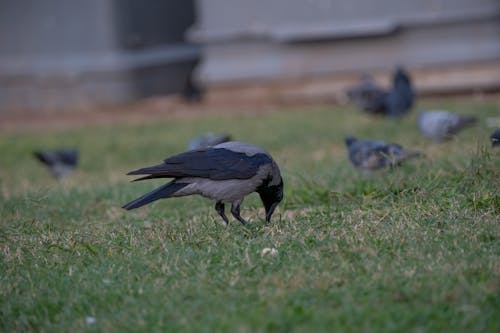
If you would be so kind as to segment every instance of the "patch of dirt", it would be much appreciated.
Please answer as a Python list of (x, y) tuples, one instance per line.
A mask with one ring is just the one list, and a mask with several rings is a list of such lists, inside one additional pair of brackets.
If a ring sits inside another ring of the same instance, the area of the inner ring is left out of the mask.
[[(193, 117), (200, 114), (253, 113), (295, 109), (307, 106), (333, 105), (346, 103), (345, 90), (358, 82), (359, 73), (347, 73), (306, 78), (259, 82), (240, 82), (211, 86), (202, 103), (194, 104), (186, 103), (177, 96), (167, 96), (144, 99), (135, 103), (117, 106), (80, 106), (73, 109), (23, 112), (0, 112), (0, 130), (9, 132), (66, 129), (88, 126), (122, 123), (142, 123), (177, 117)], [(491, 97), (498, 100), (498, 93), (500, 86), (500, 62), (441, 68), (411, 69), (412, 76), (419, 96), (446, 96), (482, 99)], [(374, 71), (372, 76), (384, 86), (389, 86), (390, 72)]]
[(193, 117), (200, 114), (207, 114), (212, 113), (216, 114), (225, 113), (250, 112), (266, 112), (273, 108), (270, 104), (258, 107), (235, 107), (231, 105), (222, 105), (208, 101), (197, 104), (190, 104), (183, 102), (180, 98), (167, 96), (165, 97), (153, 97), (129, 104), (117, 106), (104, 106), (73, 110), (65, 110), (32, 112), (20, 112), (0, 114), (0, 130), (10, 132), (39, 131), (78, 128), (87, 126), (104, 125), (119, 123), (140, 123), (149, 122), (176, 117)]

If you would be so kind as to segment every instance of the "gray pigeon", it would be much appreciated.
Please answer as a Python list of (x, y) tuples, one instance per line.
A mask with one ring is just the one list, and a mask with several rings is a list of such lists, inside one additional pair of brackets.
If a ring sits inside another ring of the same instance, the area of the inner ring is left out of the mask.
[(279, 168), (268, 152), (254, 145), (241, 142), (226, 142), (213, 147), (185, 152), (165, 159), (162, 164), (137, 170), (127, 173), (131, 175), (147, 175), (137, 180), (160, 178), (174, 178), (170, 182), (123, 206), (127, 210), (137, 208), (159, 199), (164, 198), (187, 196), (197, 194), (215, 200), (215, 209), (227, 225), (229, 221), (224, 211), (225, 207), (224, 203), (231, 203), (231, 212), (234, 217), (243, 224), (247, 223), (240, 215), (240, 206), (245, 196), (255, 191), (259, 194), (265, 209), (266, 217), (266, 222), (270, 222), (271, 216), (283, 197), (283, 183)]
[(359, 140), (354, 137), (350, 136), (345, 138), (345, 142), (348, 149), (348, 153), (350, 161), (355, 167), (364, 172), (367, 173), (391, 167), (399, 166), (404, 161), (411, 158), (424, 156), (420, 152), (414, 151), (408, 151), (398, 144), (392, 143), (387, 143), (383, 141), (375, 140)]
[(420, 111), (417, 118), (418, 127), (423, 135), (435, 141), (440, 142), (450, 139), (459, 132), (465, 128), (477, 123), (477, 118), (468, 116), (462, 116), (448, 111), (440, 110), (434, 110), (432, 111)]
[(194, 150), (198, 149), (207, 148), (226, 142), (231, 141), (231, 135), (226, 134), (222, 134), (206, 133), (208, 134), (198, 136), (193, 138), (189, 143), (187, 149), (190, 150)]
[(354, 103), (356, 107), (365, 112), (373, 114), (379, 113), (383, 113), (383, 106), (384, 100), (386, 93), (384, 89), (378, 86), (370, 75), (365, 74), (361, 77), (361, 81), (358, 85), (347, 90), (346, 94), (350, 101)]
[(378, 86), (376, 84), (371, 77), (365, 75), (359, 85), (348, 90), (347, 95), (352, 102), (362, 111), (372, 114), (380, 114), (395, 118), (406, 115), (411, 109), (414, 103), (415, 97), (410, 76), (403, 68), (397, 67), (393, 74), (393, 84), (390, 90), (386, 91)]
[(77, 167), (79, 154), (77, 149), (71, 148), (65, 148), (61, 149), (41, 151), (35, 151), (34, 154), (35, 157), (48, 168), (51, 173), (56, 179), (60, 179), (72, 173), (75, 169)]
[(493, 147), (500, 146), (500, 129), (496, 129), (491, 135), (490, 138), (492, 142), (492, 145)]

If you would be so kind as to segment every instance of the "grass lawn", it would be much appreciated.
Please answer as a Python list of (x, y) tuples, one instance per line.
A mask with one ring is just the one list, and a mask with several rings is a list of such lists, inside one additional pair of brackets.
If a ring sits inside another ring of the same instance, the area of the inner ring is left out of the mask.
[[(0, 331), (74, 332), (85, 331), (124, 332), (500, 332), (500, 149), (492, 150), (488, 138), (493, 129), (486, 126), (486, 117), (500, 117), (499, 101), (449, 100), (420, 101), (419, 107), (438, 107), (481, 117), (480, 123), (446, 144), (434, 144), (421, 137), (415, 127), (415, 114), (398, 122), (365, 117), (350, 107), (313, 107), (261, 114), (178, 116), (153, 123), (105, 126), (66, 130), (0, 134)], [(261, 205), (255, 193), (242, 204), (242, 216), (250, 220), (248, 228), (233, 219), (227, 228), (222, 227), (211, 201), (197, 197), (169, 199), (127, 213), (120, 206), (165, 182), (149, 181), (134, 183), (124, 174), (132, 169), (160, 162), (164, 157), (183, 151), (190, 137), (208, 131), (228, 131), (238, 140), (252, 142), (268, 149), (281, 166), (285, 184), (285, 198), (269, 225), (264, 225)], [(343, 141), (346, 134), (392, 141), (426, 152), (426, 159), (412, 161), (399, 169), (374, 177), (365, 177), (350, 166)], [(79, 171), (59, 184), (31, 157), (33, 149), (77, 145), (82, 153)], [(277, 248), (277, 255), (261, 254), (264, 248)]]

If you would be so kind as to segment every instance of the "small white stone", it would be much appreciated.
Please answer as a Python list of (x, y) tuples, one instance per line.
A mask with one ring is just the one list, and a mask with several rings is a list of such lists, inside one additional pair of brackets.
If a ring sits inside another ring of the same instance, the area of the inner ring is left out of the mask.
[(85, 323), (88, 325), (92, 325), (96, 323), (96, 318), (91, 316), (86, 316), (85, 319)]
[(261, 256), (268, 255), (268, 254), (272, 256), (274, 256), (278, 255), (278, 250), (275, 248), (264, 248), (261, 252)]

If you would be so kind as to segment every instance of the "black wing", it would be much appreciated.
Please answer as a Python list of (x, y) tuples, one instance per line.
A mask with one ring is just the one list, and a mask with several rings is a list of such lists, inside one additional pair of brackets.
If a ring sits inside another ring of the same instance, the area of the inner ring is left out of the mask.
[(244, 153), (235, 152), (224, 148), (210, 148), (185, 152), (166, 159), (162, 164), (133, 171), (128, 173), (128, 175), (149, 175), (136, 180), (160, 178), (200, 177), (215, 180), (240, 179), (247, 179), (255, 176), (260, 166), (273, 162), (268, 155), (261, 153), (249, 156)]

